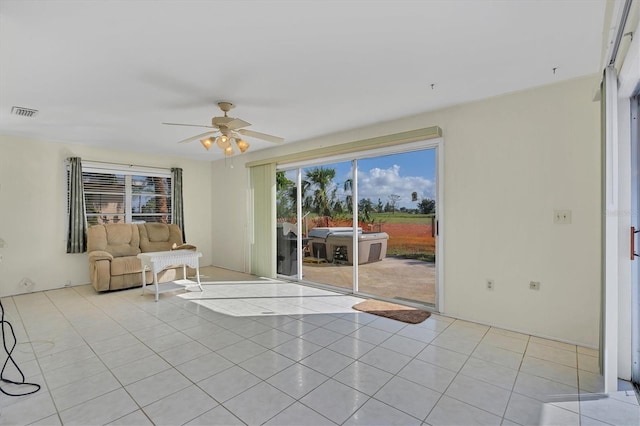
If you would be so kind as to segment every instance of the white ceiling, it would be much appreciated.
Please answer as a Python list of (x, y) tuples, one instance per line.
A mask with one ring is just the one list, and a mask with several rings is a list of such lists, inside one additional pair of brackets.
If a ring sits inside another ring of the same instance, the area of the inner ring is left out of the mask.
[[(198, 142), (177, 145), (177, 141), (207, 131), (199, 128), (164, 126), (162, 121), (208, 125), (213, 115), (221, 115), (216, 101), (231, 101), (237, 105), (229, 114), (253, 123), (248, 129), (283, 137), (289, 143), (483, 98), (596, 73), (601, 70), (605, 6), (605, 0), (470, 0), (212, 1), (156, 1), (0, 0), (0, 133), (44, 140), (84, 144), (206, 160), (221, 158), (220, 150), (205, 151)], [(40, 110), (34, 119), (10, 115), (12, 105)], [(273, 144), (248, 137), (252, 150), (268, 148)]]

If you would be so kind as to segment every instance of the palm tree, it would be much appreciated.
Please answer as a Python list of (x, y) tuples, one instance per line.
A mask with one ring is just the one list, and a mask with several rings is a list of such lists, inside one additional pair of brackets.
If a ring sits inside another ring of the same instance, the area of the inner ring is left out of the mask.
[(335, 196), (335, 188), (329, 195), (328, 191), (334, 178), (336, 173), (335, 169), (322, 167), (317, 167), (306, 171), (302, 189), (304, 194), (309, 189), (313, 189), (313, 197), (309, 196), (305, 198), (305, 207), (310, 207), (313, 212), (323, 216), (331, 216), (332, 210), (332, 206)]
[(276, 180), (277, 214), (278, 218), (286, 218), (295, 216), (296, 208), (296, 201), (297, 193), (295, 183), (287, 178), (284, 171), (276, 171)]
[(294, 182), (288, 179), (284, 171), (277, 171), (276, 174), (276, 187), (278, 191), (283, 190), (290, 186), (294, 184)]
[(365, 199), (361, 199), (358, 204), (358, 219), (364, 222), (371, 222), (371, 213), (373, 212), (374, 208), (372, 201), (367, 198)]

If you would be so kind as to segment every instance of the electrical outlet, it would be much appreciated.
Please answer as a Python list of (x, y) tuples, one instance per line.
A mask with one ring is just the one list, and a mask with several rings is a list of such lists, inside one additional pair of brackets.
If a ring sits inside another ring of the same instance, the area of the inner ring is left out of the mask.
[(4, 248), (6, 245), (5, 239), (4, 241), (1, 237), (0, 239), (0, 248)]
[(571, 210), (554, 210), (554, 224), (571, 224)]
[(540, 282), (532, 281), (529, 284), (529, 288), (532, 290), (540, 290), (540, 286), (541, 284)]
[(30, 291), (35, 287), (35, 283), (31, 280), (28, 278), (24, 278), (20, 281), (19, 285), (22, 289)]
[(494, 281), (490, 279), (487, 279), (486, 284), (486, 288), (489, 290), (493, 290), (494, 288)]
[(65, 287), (70, 287), (71, 285), (71, 281), (69, 280), (68, 279), (65, 283)]

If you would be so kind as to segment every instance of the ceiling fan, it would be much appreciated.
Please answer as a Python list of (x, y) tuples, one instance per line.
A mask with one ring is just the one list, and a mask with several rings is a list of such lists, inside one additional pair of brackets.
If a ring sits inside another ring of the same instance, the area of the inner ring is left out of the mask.
[[(280, 143), (285, 142), (283, 138), (245, 129), (252, 125), (242, 119), (229, 117), (227, 113), (235, 106), (230, 102), (218, 102), (219, 108), (224, 112), (224, 116), (211, 118), (211, 125), (200, 125), (177, 123), (169, 123), (163, 122), (162, 124), (166, 125), (198, 127), (213, 129), (204, 133), (179, 141), (179, 143), (185, 143), (200, 139), (201, 144), (208, 150), (215, 144), (222, 149), (225, 155), (234, 155), (234, 143), (242, 154), (249, 148), (249, 143), (242, 139), (240, 135), (256, 138), (275, 143)], [(221, 133), (218, 137), (213, 137), (218, 133)]]

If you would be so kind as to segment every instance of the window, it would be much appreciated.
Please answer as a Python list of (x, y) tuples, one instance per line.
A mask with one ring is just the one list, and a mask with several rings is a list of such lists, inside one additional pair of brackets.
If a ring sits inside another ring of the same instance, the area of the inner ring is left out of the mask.
[(172, 186), (171, 172), (168, 170), (88, 162), (83, 164), (83, 181), (87, 221), (89, 225), (113, 223), (134, 223), (151, 222), (172, 223), (172, 208), (171, 204)]

